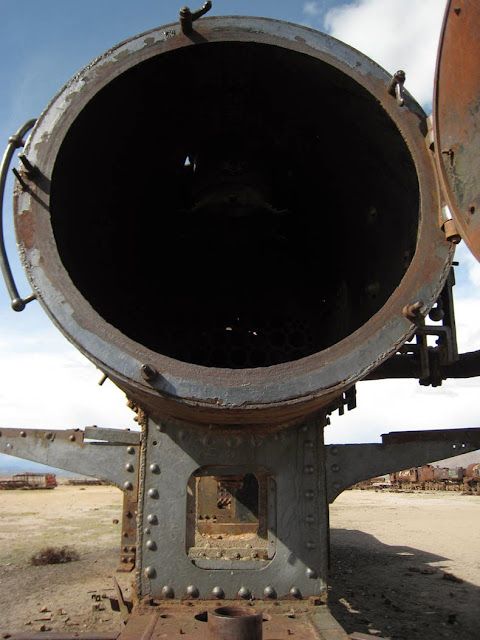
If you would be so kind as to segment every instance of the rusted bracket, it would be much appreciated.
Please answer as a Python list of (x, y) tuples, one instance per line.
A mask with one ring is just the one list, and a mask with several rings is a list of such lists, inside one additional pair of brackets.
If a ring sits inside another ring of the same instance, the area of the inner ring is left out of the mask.
[[(107, 430), (112, 432), (110, 441), (94, 442), (85, 442), (86, 435), (92, 433), (89, 427), (85, 432), (79, 429), (71, 430), (51, 430), (0, 428), (0, 452), (54, 467), (107, 480), (133, 496), (137, 494), (140, 434), (128, 431), (95, 429), (95, 439), (105, 439)], [(122, 441), (126, 432), (129, 438), (135, 437), (135, 442), (126, 443)]]
[(193, 23), (208, 12), (212, 7), (212, 2), (209, 0), (207, 0), (201, 8), (193, 12), (191, 11), (189, 7), (185, 6), (180, 9), (179, 15), (179, 19), (182, 32), (186, 35), (190, 35), (193, 31)]
[[(397, 353), (365, 378), (369, 380), (391, 378), (418, 378), (421, 386), (441, 386), (443, 379), (459, 377), (469, 377), (480, 375), (480, 352), (476, 352), (458, 355), (453, 295), (453, 287), (455, 283), (454, 271), (452, 267), (440, 296), (436, 303), (429, 313), (429, 318), (434, 322), (441, 322), (442, 324), (428, 324), (423, 320), (416, 330), (415, 342), (404, 344)], [(437, 336), (436, 346), (428, 346), (428, 336)]]
[(474, 451), (480, 448), (480, 428), (395, 432), (382, 435), (382, 444), (329, 445), (325, 447), (326, 455), (327, 495), (330, 504), (340, 493), (357, 482), (414, 466), (418, 466), (460, 454)]
[(397, 103), (400, 107), (404, 106), (403, 86), (406, 79), (406, 73), (402, 70), (398, 70), (392, 77), (390, 81), (387, 89), (388, 93), (396, 98)]

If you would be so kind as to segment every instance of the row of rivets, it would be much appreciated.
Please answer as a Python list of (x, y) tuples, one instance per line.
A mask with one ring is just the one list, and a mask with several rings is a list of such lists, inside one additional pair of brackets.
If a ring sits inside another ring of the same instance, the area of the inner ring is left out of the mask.
[[(187, 595), (192, 598), (198, 598), (200, 594), (199, 589), (193, 585), (189, 585), (186, 590)], [(218, 599), (225, 599), (225, 592), (221, 587), (217, 586), (212, 589), (212, 596)], [(251, 599), (252, 595), (251, 591), (246, 587), (241, 587), (238, 592), (238, 596), (243, 599)], [(169, 585), (165, 585), (162, 589), (162, 595), (166, 598), (174, 598), (174, 589)], [(276, 598), (277, 596), (275, 589), (271, 586), (267, 586), (264, 590), (264, 597), (272, 599)], [(152, 579), (156, 577), (156, 571), (154, 567), (148, 566), (145, 570), (146, 577)], [(301, 598), (301, 592), (297, 587), (293, 587), (289, 590), (291, 595), (296, 598)]]

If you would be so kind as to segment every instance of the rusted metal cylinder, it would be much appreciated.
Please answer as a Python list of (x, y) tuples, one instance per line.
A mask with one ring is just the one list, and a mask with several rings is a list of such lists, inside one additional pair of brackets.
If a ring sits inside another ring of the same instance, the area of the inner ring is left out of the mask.
[(207, 636), (208, 640), (262, 640), (263, 635), (262, 626), (262, 614), (251, 608), (235, 606), (224, 606), (216, 609), (208, 613), (207, 629)]
[[(24, 150), (35, 174), (24, 175), (15, 192), (15, 225), (23, 264), (40, 303), (64, 335), (153, 418), (208, 425), (286, 425), (326, 407), (395, 352), (414, 332), (417, 320), (433, 306), (442, 288), (454, 252), (439, 226), (439, 206), (433, 162), (425, 141), (425, 113), (405, 91), (403, 107), (388, 92), (390, 76), (365, 56), (330, 37), (296, 25), (261, 18), (229, 17), (200, 19), (187, 37), (177, 23), (141, 34), (113, 48), (74, 77), (53, 100), (37, 122)], [(402, 311), (415, 308), (414, 321)]]

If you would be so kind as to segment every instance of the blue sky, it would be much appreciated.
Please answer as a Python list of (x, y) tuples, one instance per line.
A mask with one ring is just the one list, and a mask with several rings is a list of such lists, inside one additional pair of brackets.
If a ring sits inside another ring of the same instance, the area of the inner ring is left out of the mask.
[[(138, 33), (176, 20), (181, 3), (168, 0), (146, 0), (136, 3), (131, 0), (36, 1), (24, 0), (21, 4), (0, 0), (0, 78), (3, 91), (0, 103), (0, 142), (5, 145), (9, 136), (27, 119), (38, 116), (53, 96), (73, 74), (111, 46)], [(66, 428), (97, 424), (109, 427), (131, 426), (132, 413), (126, 409), (124, 396), (109, 381), (101, 388), (96, 384), (101, 374), (59, 334), (35, 301), (21, 314), (12, 313), (5, 291), (0, 288), (0, 426)], [(435, 58), (444, 4), (444, 0), (406, 0), (306, 1), (242, 1), (215, 0), (211, 15), (235, 14), (263, 16), (300, 23), (328, 32), (361, 50), (391, 72), (403, 67), (407, 72), (407, 88), (430, 112)], [(334, 419), (326, 434), (330, 442), (361, 442), (378, 440), (380, 434), (392, 430), (480, 426), (477, 408), (479, 380), (448, 381), (439, 389), (422, 388), (415, 380), (360, 383), (358, 387), (358, 408), (345, 417)], [(463, 246), (457, 253), (462, 265), (457, 269), (457, 318), (459, 343), (462, 351), (480, 349), (480, 330), (476, 321), (480, 314), (480, 268)], [(6, 230), (9, 254), (23, 294), (30, 292), (17, 259), (11, 220), (11, 179), (9, 179), (5, 200)]]

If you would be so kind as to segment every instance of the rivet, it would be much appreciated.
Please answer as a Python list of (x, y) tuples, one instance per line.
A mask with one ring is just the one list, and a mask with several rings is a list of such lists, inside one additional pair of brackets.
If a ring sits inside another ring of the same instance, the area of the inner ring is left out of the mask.
[(336, 447), (332, 447), (330, 451), (331, 454), (334, 455), (338, 455), (339, 451), (340, 450)]
[(311, 579), (315, 579), (317, 578), (317, 574), (313, 569), (309, 568), (306, 569), (306, 574), (307, 578)]
[(303, 432), (307, 432), (308, 430), (308, 426), (306, 425), (302, 425), (301, 430)]
[(125, 466), (125, 470), (128, 472), (133, 472), (134, 470), (134, 468), (133, 464), (129, 463), (126, 463)]
[(199, 591), (197, 587), (193, 585), (189, 585), (186, 590), (187, 595), (193, 598), (198, 598), (199, 596)]
[(128, 481), (125, 481), (123, 485), (124, 490), (131, 490), (133, 489), (133, 485), (132, 482)]
[(158, 519), (156, 515), (151, 513), (147, 515), (147, 521), (151, 524), (158, 524)]
[(276, 594), (275, 589), (271, 586), (267, 586), (264, 590), (264, 597), (274, 599), (272, 598), (276, 598)]
[(129, 547), (125, 546), (124, 548), (123, 546), (123, 551), (124, 553), (128, 553)]
[(312, 449), (314, 448), (314, 444), (313, 442), (309, 440), (304, 443), (305, 448), (308, 449)]
[(333, 482), (333, 487), (338, 490), (340, 487), (340, 483), (336, 482), (334, 484)]
[(223, 599), (225, 596), (224, 592), (222, 588), (218, 586), (217, 586), (212, 590), (212, 594), (215, 598), (219, 599)]
[(127, 531), (122, 531), (124, 532), (122, 534), (124, 538), (127, 538), (129, 535)]
[(169, 598), (173, 598), (174, 596), (174, 592), (173, 587), (169, 586), (170, 585), (165, 585), (162, 589), (162, 593), (164, 597)]
[(127, 446), (127, 453), (132, 454), (136, 453), (135, 452), (135, 448), (133, 446), (129, 446), (128, 448)]
[(314, 550), (316, 548), (316, 544), (312, 541), (307, 541), (306, 546), (307, 549), (310, 550)]
[(147, 566), (144, 572), (146, 577), (152, 579), (156, 576), (156, 571), (154, 567), (152, 566)]
[(313, 474), (314, 470), (314, 467), (311, 465), (306, 465), (304, 468), (304, 473), (307, 474)]
[(151, 531), (150, 528), (146, 527), (145, 529), (144, 527), (144, 534), (146, 535), (150, 535)]
[(158, 499), (159, 495), (158, 490), (155, 488), (150, 488), (148, 491), (148, 495), (149, 497), (154, 499)]
[(301, 598), (301, 594), (300, 589), (296, 587), (292, 587), (290, 590), (290, 595), (296, 598)]
[(151, 473), (155, 473), (156, 474), (160, 473), (160, 468), (158, 464), (157, 463), (153, 463), (149, 465), (149, 469)]
[(27, 435), (25, 431), (21, 430), (23, 431), (20, 431), (20, 436), (22, 437), (26, 437), (26, 435)]
[(48, 440), (52, 440), (53, 438), (54, 437), (52, 432), (48, 432), (45, 436), (46, 439)]
[(146, 544), (146, 548), (152, 551), (154, 551), (157, 549), (157, 545), (155, 541), (150, 539), (151, 540), (147, 540)]
[(127, 563), (128, 559), (126, 556), (122, 556), (121, 559), (121, 560), (123, 563)]
[(311, 514), (307, 514), (305, 518), (305, 522), (310, 525), (311, 524), (313, 524), (315, 520), (314, 516)]
[(312, 499), (314, 496), (314, 491), (312, 490), (306, 490), (304, 493), (305, 498), (310, 499)]
[(239, 589), (238, 594), (238, 596), (243, 599), (248, 599), (251, 597), (251, 593), (249, 589), (243, 586)]
[(141, 367), (141, 374), (143, 378), (147, 381), (153, 381), (158, 376), (158, 372), (152, 365), (148, 364), (143, 364)]
[(69, 439), (71, 442), (75, 442), (76, 439), (74, 435), (70, 435), (69, 438)]
[(333, 472), (337, 472), (340, 471), (340, 465), (336, 464), (338, 463), (333, 463), (335, 464), (331, 465), (331, 469)]

